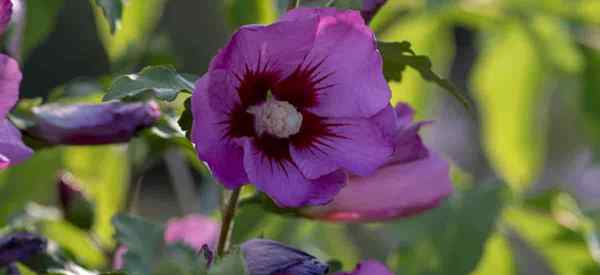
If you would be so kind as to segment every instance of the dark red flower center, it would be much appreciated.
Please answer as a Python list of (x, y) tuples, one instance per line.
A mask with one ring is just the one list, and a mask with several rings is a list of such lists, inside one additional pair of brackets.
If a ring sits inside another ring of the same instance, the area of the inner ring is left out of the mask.
[[(255, 145), (268, 157), (276, 161), (291, 160), (289, 149), (290, 143), (297, 147), (310, 149), (316, 144), (324, 145), (323, 139), (334, 136), (329, 129), (332, 125), (327, 123), (326, 119), (310, 112), (309, 109), (318, 105), (319, 101), (319, 94), (335, 84), (324, 84), (332, 73), (321, 73), (318, 69), (322, 62), (310, 65), (299, 65), (289, 76), (282, 76), (280, 72), (270, 69), (269, 62), (261, 65), (260, 58), (257, 66), (253, 68), (247, 65), (242, 73), (235, 75), (239, 82), (237, 90), (241, 103), (229, 113), (228, 129), (227, 134), (229, 138), (250, 137), (254, 138)], [(269, 119), (273, 120), (274, 125), (263, 125), (270, 123)], [(272, 110), (267, 108), (280, 108), (277, 110)], [(300, 124), (298, 128), (295, 122)]]

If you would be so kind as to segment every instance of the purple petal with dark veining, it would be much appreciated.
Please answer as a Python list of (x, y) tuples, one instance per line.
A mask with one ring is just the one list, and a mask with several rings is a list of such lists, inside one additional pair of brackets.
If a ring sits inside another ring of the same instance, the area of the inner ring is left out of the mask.
[(328, 266), (315, 257), (304, 252), (287, 246), (275, 241), (260, 239), (253, 239), (242, 244), (241, 248), (245, 262), (247, 272), (251, 275), (322, 275), (326, 274), (328, 270)]

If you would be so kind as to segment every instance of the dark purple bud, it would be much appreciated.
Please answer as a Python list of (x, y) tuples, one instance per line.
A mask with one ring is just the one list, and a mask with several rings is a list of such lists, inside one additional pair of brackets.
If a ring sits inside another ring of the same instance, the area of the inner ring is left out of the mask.
[(256, 239), (245, 242), (241, 247), (245, 262), (246, 268), (250, 275), (325, 275), (328, 271), (328, 266), (317, 258), (302, 251), (292, 248), (271, 240)]
[(58, 178), (58, 186), (59, 202), (66, 220), (84, 230), (89, 230), (93, 224), (95, 216), (95, 209), (94, 205), (85, 194), (71, 174), (62, 171)]
[(99, 104), (77, 104), (71, 105), (49, 104), (37, 107), (32, 110), (35, 116), (36, 122), (34, 126), (27, 130), (31, 135), (48, 143), (53, 144), (80, 145), (92, 145), (118, 143), (128, 142), (139, 130), (149, 127), (157, 121), (160, 115), (159, 107), (154, 101), (133, 103), (111, 102)]
[(13, 5), (11, 0), (0, 0), (0, 33), (3, 33), (6, 29), (10, 23), (13, 11)]
[(15, 233), (0, 238), (0, 267), (5, 266), (18, 261), (23, 261), (34, 255), (42, 252), (46, 250), (47, 242), (45, 239), (39, 236), (29, 233), (21, 232), (23, 233)]

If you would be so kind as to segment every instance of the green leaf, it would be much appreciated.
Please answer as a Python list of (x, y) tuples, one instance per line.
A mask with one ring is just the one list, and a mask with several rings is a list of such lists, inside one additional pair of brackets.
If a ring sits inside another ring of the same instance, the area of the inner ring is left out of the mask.
[(96, 5), (98, 5), (102, 10), (104, 15), (108, 21), (110, 27), (110, 31), (113, 35), (119, 27), (120, 28), (121, 19), (123, 14), (123, 0), (95, 0)]
[(486, 153), (496, 171), (501, 175), (514, 190), (523, 191), (534, 179), (541, 169), (545, 151), (544, 122), (541, 118), (544, 95), (542, 86), (544, 70), (541, 59), (529, 33), (524, 30), (516, 21), (502, 27), (491, 39), (486, 41), (478, 63), (475, 67), (472, 78), (474, 95), (480, 109), (483, 140)]
[[(100, 37), (101, 37), (111, 61), (115, 63), (123, 62), (128, 64), (118, 64), (116, 67), (123, 65), (126, 69), (128, 65), (132, 66), (136, 64), (135, 60), (140, 57), (147, 48), (151, 34), (158, 23), (162, 14), (164, 4), (167, 0), (127, 0), (123, 6), (120, 27), (117, 33), (113, 33), (107, 24), (104, 24), (104, 19), (100, 11), (96, 15)], [(117, 1), (121, 2), (123, 0), (101, 0), (104, 1)], [(133, 60), (133, 64), (127, 62)]]
[(196, 77), (188, 74), (178, 74), (172, 66), (152, 66), (144, 68), (139, 74), (125, 75), (117, 78), (113, 83), (109, 91), (104, 98), (105, 101), (130, 97), (138, 96), (147, 91), (152, 91), (153, 95), (160, 100), (171, 101), (175, 100), (178, 94), (183, 91), (190, 92), (194, 90)]
[(234, 251), (222, 258), (212, 265), (208, 273), (210, 275), (219, 275), (248, 274), (244, 270), (244, 265), (242, 257), (240, 251), (234, 248)]
[[(121, 147), (113, 145), (105, 146), (93, 146), (67, 147), (64, 151), (64, 169), (72, 173), (79, 181), (93, 200), (95, 204), (95, 217), (93, 231), (99, 238), (103, 245), (111, 248), (114, 244), (113, 236), (114, 234), (114, 229), (111, 223), (112, 217), (119, 211), (124, 204), (129, 177), (129, 170), (128, 159), (125, 152)], [(98, 167), (97, 163), (102, 163), (102, 168)]]
[(584, 55), (584, 68), (582, 76), (582, 85), (580, 96), (580, 100), (586, 133), (591, 141), (597, 141), (592, 144), (596, 152), (600, 152), (600, 92), (600, 78), (597, 76), (600, 75), (600, 50), (594, 49), (595, 48), (582, 47), (582, 51)]
[(25, 60), (30, 52), (40, 44), (54, 30), (56, 19), (63, 4), (63, 0), (26, 0), (26, 16), (25, 29), (22, 47), (22, 53)]
[(544, 215), (537, 212), (521, 208), (508, 208), (504, 215), (504, 219), (511, 228), (544, 258), (545, 262), (552, 268), (555, 274), (570, 275), (587, 274), (583, 272), (591, 267), (597, 271), (598, 267), (591, 257), (584, 239), (580, 234), (560, 226), (551, 216)]
[(505, 188), (500, 184), (482, 184), (465, 191), (455, 193), (439, 208), (432, 210), (414, 218), (398, 222), (389, 228), (396, 236), (398, 251), (395, 264), (399, 273), (404, 274), (468, 274), (474, 270), (482, 257), (487, 240), (494, 232), (496, 222), (502, 208)]
[(432, 70), (432, 64), (428, 56), (422, 55), (416, 55), (411, 48), (411, 44), (407, 41), (399, 42), (382, 42), (378, 42), (378, 47), (381, 52), (384, 61), (383, 68), (385, 77), (389, 81), (401, 81), (403, 72), (404, 72), (407, 66), (412, 68), (419, 72), (419, 73), (424, 80), (435, 83), (449, 92), (455, 97), (469, 110), (470, 106), (466, 97), (450, 81), (439, 76)]
[(475, 271), (471, 274), (474, 275), (502, 274), (505, 275), (517, 275), (517, 272), (513, 253), (507, 239), (500, 234), (494, 234), (488, 241), (485, 248), (485, 252)]
[(232, 29), (236, 29), (243, 25), (252, 24), (265, 24), (270, 23), (275, 20), (276, 16), (275, 2), (272, 0), (230, 0), (226, 2), (226, 6), (228, 18), (231, 25)]
[(55, 149), (39, 151), (34, 154), (30, 159), (19, 165), (0, 171), (0, 201), (2, 205), (0, 208), (0, 225), (6, 224), (9, 217), (16, 212), (24, 208), (27, 202), (32, 201), (43, 203), (48, 203), (54, 200), (56, 193), (55, 187), (57, 171), (62, 168), (63, 158), (62, 151), (56, 148)]
[(190, 275), (203, 275), (207, 274), (208, 261), (201, 255), (195, 251), (195, 249), (180, 243), (180, 244), (171, 245), (166, 248), (165, 255), (159, 265), (157, 271), (152, 274), (159, 275), (169, 275), (173, 274)]
[(144, 275), (151, 274), (155, 266), (162, 256), (164, 228), (160, 225), (154, 224), (137, 217), (120, 214), (113, 218), (113, 223), (117, 231), (116, 238), (120, 244), (127, 246), (129, 251), (123, 256), (124, 266), (123, 270), (128, 273), (134, 275)]
[(91, 237), (84, 231), (67, 222), (61, 221), (44, 221), (39, 224), (41, 233), (48, 238), (54, 241), (62, 248), (69, 252), (69, 254), (74, 256), (77, 261), (89, 267), (99, 268), (105, 265), (107, 260), (102, 251)]

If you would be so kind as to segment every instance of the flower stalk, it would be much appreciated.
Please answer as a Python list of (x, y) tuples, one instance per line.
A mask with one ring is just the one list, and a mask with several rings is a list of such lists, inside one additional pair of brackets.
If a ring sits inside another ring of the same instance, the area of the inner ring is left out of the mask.
[(223, 212), (220, 232), (217, 249), (217, 255), (220, 257), (224, 256), (228, 249), (230, 236), (232, 231), (235, 214), (240, 196), (241, 191), (241, 187), (233, 190), (231, 194), (228, 202), (226, 207)]

